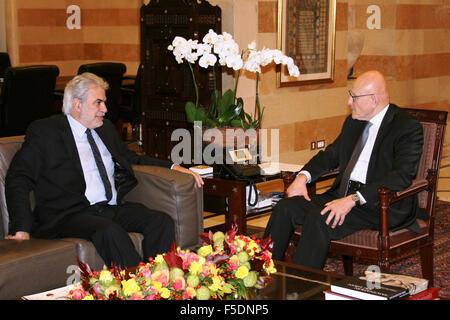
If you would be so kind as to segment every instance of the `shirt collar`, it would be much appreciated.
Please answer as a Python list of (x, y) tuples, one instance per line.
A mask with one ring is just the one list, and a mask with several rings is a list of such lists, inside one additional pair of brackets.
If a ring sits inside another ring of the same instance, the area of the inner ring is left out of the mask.
[(369, 120), (369, 122), (371, 122), (373, 126), (379, 127), (381, 124), (388, 109), (389, 105), (389, 104), (385, 106), (379, 113)]
[(81, 138), (85, 135), (87, 128), (69, 114), (67, 117), (68, 121), (73, 133), (76, 137)]

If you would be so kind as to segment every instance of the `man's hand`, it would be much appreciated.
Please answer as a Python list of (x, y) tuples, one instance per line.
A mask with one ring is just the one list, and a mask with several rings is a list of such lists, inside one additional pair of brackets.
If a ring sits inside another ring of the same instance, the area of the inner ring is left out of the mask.
[(174, 170), (185, 173), (193, 175), (197, 185), (200, 189), (202, 187), (204, 183), (203, 179), (198, 173), (183, 167), (179, 165), (175, 164), (174, 166), (173, 164), (172, 170)]
[(30, 236), (28, 232), (24, 232), (21, 231), (17, 232), (16, 231), (15, 235), (9, 235), (5, 236), (5, 239), (10, 240), (29, 240), (30, 238)]
[(342, 225), (344, 221), (346, 216), (356, 204), (352, 199), (351, 195), (343, 198), (340, 198), (332, 201), (325, 204), (325, 208), (321, 211), (321, 215), (325, 215), (328, 211), (330, 212), (327, 218), (326, 223), (328, 226), (334, 218), (333, 225), (330, 227), (334, 229), (337, 225)]
[(303, 196), (306, 200), (311, 201), (310, 197), (309, 197), (306, 185), (307, 183), (307, 177), (303, 174), (299, 174), (288, 188), (286, 192), (287, 192), (287, 197), (299, 196)]

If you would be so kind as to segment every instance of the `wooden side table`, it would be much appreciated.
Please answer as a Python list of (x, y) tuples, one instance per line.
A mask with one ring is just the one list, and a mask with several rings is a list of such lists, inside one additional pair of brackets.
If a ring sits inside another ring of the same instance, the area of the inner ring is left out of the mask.
[[(230, 230), (234, 224), (237, 226), (239, 234), (247, 234), (247, 218), (269, 212), (272, 210), (265, 208), (251, 212), (247, 212), (247, 207), (246, 188), (247, 184), (245, 181), (226, 179), (215, 177), (205, 177), (203, 189), (204, 195), (209, 196), (216, 196), (228, 198), (228, 209), (225, 215), (225, 222), (224, 231)], [(262, 192), (279, 191), (283, 191), (283, 182), (277, 175), (267, 177), (262, 177), (261, 182), (257, 182), (256, 185), (257, 189)]]
[(204, 179), (204, 184), (203, 189), (204, 195), (208, 195), (219, 196), (228, 198), (228, 212), (225, 216), (225, 231), (231, 230), (233, 223), (237, 226), (239, 234), (247, 234), (246, 213), (246, 182), (242, 181), (217, 178), (212, 177), (208, 177)]

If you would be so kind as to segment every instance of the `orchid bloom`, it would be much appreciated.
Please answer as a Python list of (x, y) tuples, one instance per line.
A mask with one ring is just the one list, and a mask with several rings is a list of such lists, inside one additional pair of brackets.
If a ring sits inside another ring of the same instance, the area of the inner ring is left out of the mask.
[(200, 58), (199, 62), (199, 66), (204, 68), (208, 68), (210, 66), (214, 66), (217, 61), (217, 57), (213, 54), (207, 53), (209, 54), (205, 54)]

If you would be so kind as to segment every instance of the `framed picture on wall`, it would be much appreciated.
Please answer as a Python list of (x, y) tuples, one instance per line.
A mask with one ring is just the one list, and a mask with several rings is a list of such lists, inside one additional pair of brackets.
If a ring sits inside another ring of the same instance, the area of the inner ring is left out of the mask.
[(277, 87), (294, 86), (324, 82), (330, 82), (334, 80), (335, 49), (335, 31), (336, 9), (336, 0), (278, 0), (277, 47), (286, 55), (294, 59), (295, 64), (299, 67), (300, 75), (298, 78), (290, 77), (285, 67), (281, 66), (277, 71)]

